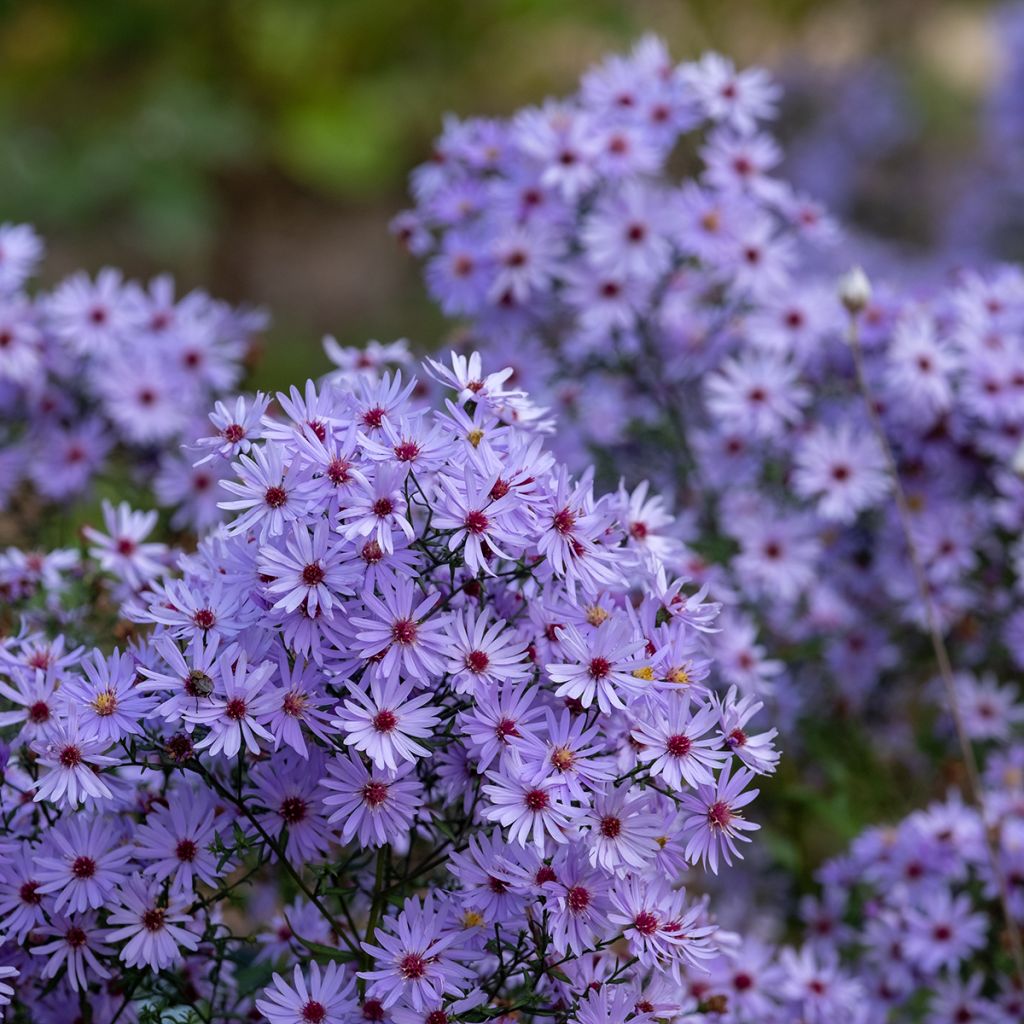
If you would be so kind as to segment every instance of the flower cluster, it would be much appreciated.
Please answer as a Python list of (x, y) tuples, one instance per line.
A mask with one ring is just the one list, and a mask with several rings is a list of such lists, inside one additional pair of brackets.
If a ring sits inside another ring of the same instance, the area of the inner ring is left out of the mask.
[(265, 324), (261, 312), (233, 309), (197, 290), (177, 299), (170, 277), (157, 277), (146, 287), (123, 279), (118, 271), (106, 268), (93, 278), (80, 271), (49, 291), (30, 292), (27, 287), (43, 255), (43, 243), (31, 227), (3, 223), (0, 234), (0, 510), (13, 506), (29, 521), (39, 503), (62, 504), (81, 495), (100, 474), (119, 463), (141, 483), (152, 483), (165, 506), (177, 508), (176, 525), (203, 529), (218, 519), (216, 462), (199, 467), (178, 448), (200, 430), (212, 400), (238, 387), (252, 336)]
[[(268, 932), (257, 932), (265, 971), (314, 950), (328, 966), (276, 976), (254, 1005), (272, 1024), (368, 1020), (426, 1021), (513, 1005), (563, 1018), (604, 1012), (583, 998), (600, 981), (616, 982), (616, 1011), (648, 1020), (647, 1004), (676, 1013), (686, 1004), (686, 970), (714, 956), (721, 937), (704, 901), (688, 899), (680, 883), (734, 863), (758, 826), (746, 816), (759, 777), (776, 769), (775, 730), (757, 729), (758, 700), (723, 684), (708, 653), (720, 607), (669, 569), (671, 516), (645, 490), (596, 496), (589, 472), (577, 478), (545, 451), (537, 426), (547, 420), (504, 372), (486, 374), (477, 356), (427, 364), (449, 396), (439, 408), (423, 405), (414, 378), (352, 370), (277, 396), (277, 415), (261, 395), (217, 407), (196, 451), (230, 466), (219, 503), (231, 516), (185, 554), (151, 538), (155, 515), (107, 505), (105, 530), (88, 528), (85, 553), (62, 551), (19, 565), (21, 626), (0, 648), (0, 722), (12, 735), (1, 792), (6, 854), (0, 867), (0, 935), (16, 968), (18, 998), (40, 1021), (72, 1011), (86, 992), (95, 1022), (129, 1019), (141, 1003), (203, 1006), (207, 1020), (250, 1012), (253, 994), (237, 981), (253, 957), (223, 909), (230, 894), (273, 862), (295, 898)], [(83, 586), (120, 605), (122, 649), (101, 650), (72, 594)], [(658, 511), (641, 530), (637, 507)]]
[[(611, 58), (585, 74), (578, 94), (504, 120), (447, 122), (433, 157), (412, 179), (417, 206), (394, 222), (398, 237), (425, 262), (428, 287), (445, 310), (468, 321), (468, 335), (485, 350), (511, 351), (517, 382), (559, 411), (561, 425), (553, 443), (568, 461), (594, 461), (634, 485), (645, 475), (691, 511), (676, 533), (684, 543), (679, 567), (730, 604), (729, 623), (713, 644), (724, 677), (746, 692), (774, 692), (790, 711), (857, 707), (898, 720), (890, 702), (920, 691), (933, 671), (916, 628), (928, 617), (911, 566), (920, 560), (943, 627), (967, 636), (959, 667), (1003, 672), (1024, 665), (1023, 620), (1015, 611), (1022, 489), (1012, 464), (1024, 436), (1024, 275), (1015, 267), (972, 272), (914, 291), (879, 288), (849, 311), (839, 299), (827, 252), (836, 230), (824, 213), (771, 174), (780, 154), (760, 122), (772, 113), (776, 90), (761, 72), (738, 72), (721, 57), (675, 66), (658, 43), (647, 39), (628, 56)], [(894, 496), (894, 467), (908, 493), (915, 553), (908, 549)], [(683, 146), (699, 158), (691, 176), (674, 181), (675, 155)], [(863, 350), (870, 400), (857, 381), (850, 332)], [(636, 493), (638, 530), (653, 511)], [(872, 405), (880, 417), (884, 443), (869, 414)]]

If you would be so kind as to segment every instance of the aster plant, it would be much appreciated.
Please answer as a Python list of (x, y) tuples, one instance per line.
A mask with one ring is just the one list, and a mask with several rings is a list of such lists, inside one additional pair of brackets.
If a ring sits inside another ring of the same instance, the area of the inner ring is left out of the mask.
[[(1024, 276), (1017, 267), (992, 267), (869, 290), (851, 313), (834, 284), (850, 252), (827, 212), (774, 175), (781, 154), (767, 129), (779, 92), (764, 71), (740, 71), (718, 55), (676, 65), (658, 40), (645, 39), (630, 54), (608, 58), (584, 73), (577, 93), (501, 118), (448, 119), (430, 161), (412, 175), (415, 206), (392, 224), (399, 241), (423, 262), (429, 292), (478, 349), (510, 353), (516, 382), (560, 414), (553, 449), (572, 464), (595, 463), (599, 479), (624, 482), (632, 536), (659, 529), (662, 501), (636, 488), (646, 478), (688, 512), (672, 529), (684, 546), (665, 558), (679, 571), (709, 585), (711, 596), (728, 604), (728, 623), (711, 642), (723, 679), (775, 703), (779, 718), (866, 720), (875, 750), (906, 760), (915, 748), (910, 723), (938, 713), (928, 684), (936, 669), (925, 633), (931, 603), (961, 671), (1004, 678), (1024, 666), (1024, 621), (1018, 608), (1023, 460), (1013, 470), (1024, 433)], [(896, 479), (907, 492), (912, 545), (894, 495)], [(859, 381), (850, 347), (854, 333), (863, 355), (866, 382)], [(924, 570), (927, 598), (916, 583), (911, 546)]]
[(759, 827), (747, 816), (761, 777), (775, 770), (774, 731), (759, 724), (760, 705), (723, 684), (708, 653), (720, 608), (669, 566), (676, 549), (667, 512), (644, 534), (630, 528), (630, 508), (649, 493), (596, 495), (591, 472), (576, 477), (547, 451), (542, 439), (550, 421), (503, 372), (486, 373), (478, 356), (425, 364), (444, 401), (431, 404), (404, 374), (345, 368), (346, 351), (332, 347), (338, 370), (278, 398), (275, 412), (261, 396), (216, 405), (195, 459), (220, 460), (222, 521), (186, 552), (153, 537), (153, 515), (111, 505), (77, 550), (58, 550), (27, 565), (7, 554), (15, 628), (0, 650), (0, 726), (5, 730), (0, 878), (0, 954), (17, 998), (15, 1020), (150, 1021), (178, 1012), (209, 1022), (265, 1019), (272, 1024), (479, 1021), (510, 1014), (553, 1020), (648, 1019), (683, 1012), (686, 974), (730, 944), (700, 893), (702, 876), (734, 864)]
[(255, 310), (234, 309), (198, 290), (177, 297), (173, 280), (164, 274), (146, 285), (126, 280), (119, 271), (106, 267), (93, 278), (81, 270), (49, 290), (31, 288), (45, 250), (40, 236), (28, 225), (0, 224), (0, 509), (15, 526), (17, 539), (37, 541), (41, 514), (87, 495), (98, 483), (138, 493), (153, 486), (173, 516), (175, 527), (204, 529), (220, 518), (217, 507), (220, 463), (210, 460), (200, 465), (179, 448), (200, 432), (213, 399), (239, 387), (254, 337), (264, 327), (265, 315)]

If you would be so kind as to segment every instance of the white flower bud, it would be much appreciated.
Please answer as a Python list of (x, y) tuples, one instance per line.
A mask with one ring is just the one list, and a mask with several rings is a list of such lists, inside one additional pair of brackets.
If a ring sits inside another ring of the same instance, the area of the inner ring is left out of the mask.
[(867, 276), (861, 267), (857, 266), (853, 268), (841, 277), (838, 283), (838, 290), (839, 296), (844, 306), (851, 315), (855, 315), (863, 311), (871, 301), (871, 285)]

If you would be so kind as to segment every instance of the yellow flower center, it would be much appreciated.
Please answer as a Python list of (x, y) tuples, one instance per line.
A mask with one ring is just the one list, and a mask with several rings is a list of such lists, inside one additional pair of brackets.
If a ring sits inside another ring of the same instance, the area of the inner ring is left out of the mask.
[(471, 910), (467, 910), (463, 916), (463, 925), (467, 928), (477, 928), (484, 924), (484, 918), (478, 912)]
[(654, 677), (653, 669), (649, 666), (646, 666), (633, 670), (631, 674), (634, 678), (640, 679), (646, 681), (653, 681)]
[(594, 626), (598, 626), (609, 618), (609, 611), (598, 605), (593, 605), (587, 608), (586, 615), (588, 623)]
[(476, 427), (467, 434), (467, 438), (472, 446), (476, 448), (484, 437), (484, 431)]
[(118, 702), (115, 693), (108, 689), (96, 695), (92, 701), (92, 705), (94, 709), (99, 716), (106, 717), (112, 715), (116, 711)]

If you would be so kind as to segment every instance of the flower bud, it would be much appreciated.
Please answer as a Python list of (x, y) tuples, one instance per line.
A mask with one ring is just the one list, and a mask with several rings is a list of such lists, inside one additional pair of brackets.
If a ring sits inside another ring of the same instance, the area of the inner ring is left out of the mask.
[(839, 296), (844, 306), (851, 315), (855, 315), (863, 311), (871, 301), (871, 285), (867, 276), (861, 267), (857, 266), (853, 268), (841, 277), (838, 283)]

